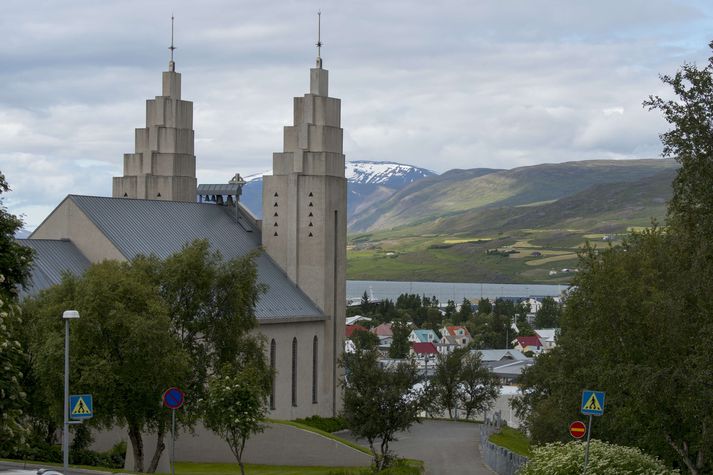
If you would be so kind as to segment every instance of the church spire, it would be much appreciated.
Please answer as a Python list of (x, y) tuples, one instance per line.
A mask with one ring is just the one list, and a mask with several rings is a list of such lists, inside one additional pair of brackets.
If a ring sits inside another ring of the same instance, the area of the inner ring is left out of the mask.
[(170, 52), (169, 71), (174, 72), (175, 72), (174, 51), (176, 48), (174, 45), (174, 16), (172, 12), (171, 21), (171, 43), (169, 47)]
[(322, 69), (321, 48), (323, 44), (321, 41), (321, 10), (318, 10), (317, 14), (318, 16), (318, 39), (316, 44), (317, 48), (316, 68)]

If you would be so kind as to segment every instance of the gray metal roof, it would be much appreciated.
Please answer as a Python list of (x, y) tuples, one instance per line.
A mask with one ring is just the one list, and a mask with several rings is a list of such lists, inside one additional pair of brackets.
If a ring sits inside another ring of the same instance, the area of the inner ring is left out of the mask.
[(235, 195), (238, 185), (234, 184), (199, 184), (197, 188), (197, 195)]
[(197, 239), (208, 239), (212, 249), (219, 251), (225, 260), (243, 256), (253, 251), (258, 251), (256, 262), (258, 270), (258, 280), (268, 286), (267, 292), (260, 297), (255, 309), (257, 318), (265, 323), (287, 319), (323, 319), (324, 315), (316, 306), (286, 275), (267, 254), (259, 249), (261, 239), (259, 230), (242, 213), (235, 222), (235, 208), (227, 208), (213, 204), (68, 195), (72, 200), (128, 260), (140, 254), (153, 255), (163, 259), (181, 250), (183, 246)]
[(512, 349), (486, 349), (482, 350), (472, 350), (479, 352), (482, 362), (496, 362), (500, 363), (502, 361), (524, 360), (529, 359), (524, 354), (519, 351)]
[(60, 282), (63, 273), (69, 272), (74, 275), (81, 275), (90, 265), (88, 259), (77, 249), (73, 243), (67, 240), (27, 239), (17, 239), (18, 244), (35, 250), (31, 275), (31, 281), (29, 287), (22, 294), (34, 294), (45, 288)]

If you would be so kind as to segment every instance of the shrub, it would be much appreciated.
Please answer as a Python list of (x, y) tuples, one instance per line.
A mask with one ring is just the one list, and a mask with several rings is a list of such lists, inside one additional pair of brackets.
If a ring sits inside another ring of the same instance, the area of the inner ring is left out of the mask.
[(347, 427), (346, 421), (340, 417), (330, 417), (326, 418), (315, 415), (304, 419), (296, 419), (295, 422), (319, 429), (326, 432), (331, 433), (346, 429)]
[[(592, 439), (590, 447), (587, 475), (633, 474), (638, 475), (672, 475), (680, 472), (668, 468), (657, 458), (647, 455), (637, 448), (616, 445)], [(564, 444), (560, 442), (547, 444), (533, 449), (533, 455), (525, 466), (519, 471), (517, 475), (569, 475), (581, 473), (583, 469), (585, 443), (579, 441)]]

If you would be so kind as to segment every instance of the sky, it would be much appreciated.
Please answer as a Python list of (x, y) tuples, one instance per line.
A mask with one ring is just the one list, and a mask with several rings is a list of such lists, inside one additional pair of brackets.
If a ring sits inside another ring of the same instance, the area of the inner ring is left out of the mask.
[(133, 152), (134, 129), (145, 124), (145, 100), (161, 94), (161, 72), (167, 69), (172, 12), (175, 16), (176, 70), (182, 73), (182, 99), (193, 101), (198, 183), (226, 183), (237, 171), (244, 176), (270, 170), (272, 153), (282, 149), (282, 127), (292, 122), (292, 97), (306, 94), (316, 55), (316, 11), (322, 9), (323, 68), (330, 70), (330, 95), (341, 98), (344, 150), (348, 160), (390, 160), (442, 172), (454, 168), (506, 168), (574, 160), (652, 158), (661, 155), (658, 134), (668, 129), (659, 112), (643, 110), (641, 104), (650, 94), (669, 96), (658, 75), (674, 73), (683, 62), (704, 64), (711, 52), (707, 45), (713, 38), (713, 2), (700, 0), (443, 0), (439, 1), (369, 0), (296, 1), (196, 0), (153, 1), (145, 0), (3, 0), (0, 51), (0, 168), (13, 190), (2, 197), (7, 210), (24, 218), (28, 230), (37, 226), (67, 194), (111, 196), (111, 176), (122, 176), (123, 154)]

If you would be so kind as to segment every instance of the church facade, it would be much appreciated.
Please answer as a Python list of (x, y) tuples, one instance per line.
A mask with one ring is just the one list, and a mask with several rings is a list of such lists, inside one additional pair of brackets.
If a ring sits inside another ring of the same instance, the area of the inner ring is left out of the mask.
[(64, 271), (80, 275), (90, 264), (107, 259), (129, 260), (140, 254), (167, 257), (195, 239), (205, 239), (227, 259), (257, 251), (258, 280), (268, 287), (255, 308), (260, 332), (267, 340), (267, 358), (276, 372), (270, 403), (270, 418), (291, 419), (313, 415), (332, 416), (340, 410), (339, 370), (337, 360), (343, 348), (346, 292), (346, 186), (339, 99), (328, 97), (328, 74), (318, 56), (316, 67), (310, 70), (310, 89), (306, 95), (294, 99), (294, 123), (284, 128), (283, 150), (273, 154), (273, 174), (264, 177), (262, 222), (239, 203), (239, 188), (232, 198), (197, 203), (196, 158), (194, 154), (193, 104), (181, 98), (181, 76), (172, 60), (163, 76), (163, 94), (147, 101), (146, 126), (135, 130), (135, 152), (124, 155), (123, 176), (113, 178), (112, 197), (68, 195), (27, 239), (19, 242), (36, 250), (30, 294), (59, 282)]

